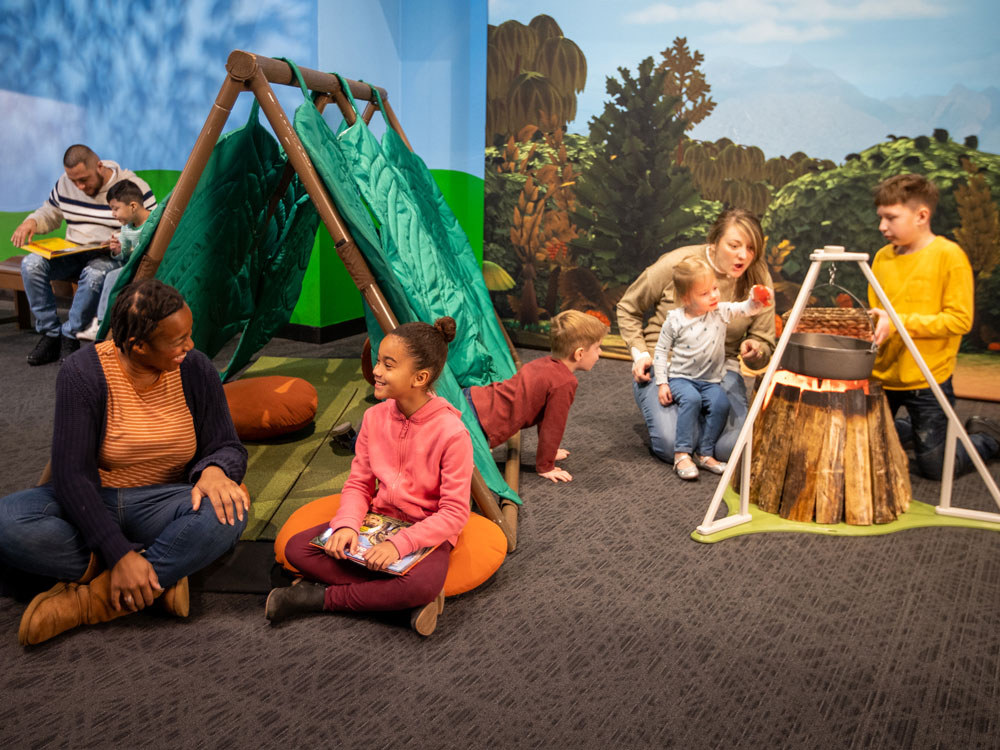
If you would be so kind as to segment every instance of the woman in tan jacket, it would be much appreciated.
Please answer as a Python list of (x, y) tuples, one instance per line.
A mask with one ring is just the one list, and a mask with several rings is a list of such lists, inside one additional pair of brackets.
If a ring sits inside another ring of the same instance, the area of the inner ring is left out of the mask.
[[(665, 254), (642, 272), (618, 303), (617, 316), (620, 332), (631, 353), (634, 397), (646, 421), (653, 453), (664, 461), (673, 462), (676, 424), (676, 405), (661, 406), (652, 373), (652, 355), (664, 320), (669, 310), (682, 304), (674, 296), (673, 269), (680, 261), (695, 256), (705, 258), (715, 271), (722, 301), (739, 301), (747, 298), (753, 284), (773, 285), (763, 258), (763, 234), (758, 219), (750, 212), (740, 209), (729, 209), (721, 214), (709, 231), (706, 244), (679, 248)], [(730, 413), (726, 427), (716, 446), (715, 457), (720, 461), (728, 460), (748, 409), (746, 389), (739, 371), (738, 355), (752, 369), (760, 368), (768, 364), (775, 345), (774, 309), (769, 307), (750, 318), (737, 317), (728, 325), (725, 348), (728, 368), (721, 384), (730, 401)]]

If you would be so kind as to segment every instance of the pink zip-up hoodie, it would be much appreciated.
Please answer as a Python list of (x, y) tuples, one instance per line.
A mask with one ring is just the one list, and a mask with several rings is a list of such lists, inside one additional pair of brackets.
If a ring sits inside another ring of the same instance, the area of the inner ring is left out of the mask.
[(454, 545), (469, 516), (473, 453), (470, 435), (461, 421), (460, 413), (443, 398), (435, 396), (408, 419), (399, 409), (395, 400), (389, 399), (368, 409), (365, 413), (356, 444), (350, 475), (342, 490), (341, 505), (329, 525), (334, 529), (346, 527), (358, 531), (365, 514), (370, 510), (410, 521), (414, 524), (390, 538), (401, 557), (423, 547), (437, 545), (447, 540)]

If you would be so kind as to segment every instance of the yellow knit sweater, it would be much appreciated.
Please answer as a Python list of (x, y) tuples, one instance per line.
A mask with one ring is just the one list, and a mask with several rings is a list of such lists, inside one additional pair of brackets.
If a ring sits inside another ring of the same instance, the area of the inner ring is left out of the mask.
[[(962, 335), (971, 330), (974, 308), (974, 288), (972, 270), (966, 254), (960, 246), (939, 235), (930, 244), (911, 254), (897, 255), (891, 245), (880, 248), (872, 263), (872, 270), (937, 383), (942, 383), (952, 375)], [(898, 333), (894, 331), (881, 346), (876, 359), (873, 375), (888, 390), (903, 390), (927, 388), (928, 384)], [(883, 307), (870, 287), (869, 300), (873, 307)]]

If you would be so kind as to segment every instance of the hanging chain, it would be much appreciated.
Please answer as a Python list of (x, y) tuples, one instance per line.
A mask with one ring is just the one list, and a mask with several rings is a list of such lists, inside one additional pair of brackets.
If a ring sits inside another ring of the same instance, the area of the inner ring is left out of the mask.
[(828, 283), (831, 285), (835, 285), (835, 274), (836, 270), (835, 263), (831, 263), (829, 267), (829, 279)]

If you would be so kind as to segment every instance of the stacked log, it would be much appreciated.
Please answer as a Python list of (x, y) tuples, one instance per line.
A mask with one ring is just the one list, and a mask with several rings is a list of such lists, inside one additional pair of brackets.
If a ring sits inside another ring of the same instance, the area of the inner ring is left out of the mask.
[(908, 508), (911, 495), (907, 457), (899, 441), (884, 393), (876, 383), (847, 390), (817, 390), (777, 382), (767, 405), (755, 423), (751, 467), (750, 500), (764, 510), (792, 520), (833, 524), (842, 520), (853, 525), (883, 524), (893, 521)]

